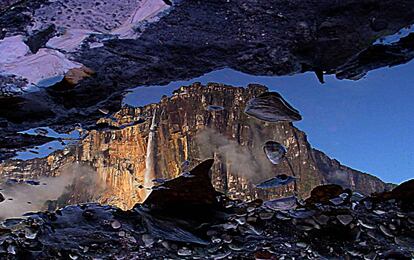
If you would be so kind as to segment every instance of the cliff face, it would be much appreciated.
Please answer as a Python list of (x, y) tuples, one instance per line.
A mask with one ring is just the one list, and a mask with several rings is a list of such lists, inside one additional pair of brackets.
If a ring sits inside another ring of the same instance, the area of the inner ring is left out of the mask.
[(0, 165), (0, 183), (5, 181), (10, 178), (23, 179), (37, 179), (41, 177), (54, 177), (59, 175), (65, 166), (75, 162), (75, 158), (73, 152), (65, 149), (61, 151), (57, 151), (45, 158), (28, 160), (27, 161), (17, 160), (10, 160), (6, 161)]
[(337, 160), (329, 158), (329, 157), (319, 150), (313, 149), (312, 153), (318, 168), (322, 174), (324, 178), (327, 183), (334, 183), (340, 185), (345, 188), (348, 188), (367, 194), (369, 190), (371, 192), (376, 191), (380, 192), (385, 190), (389, 190), (393, 189), (396, 185), (389, 183), (384, 183), (378, 178), (374, 176), (367, 174), (362, 174), (358, 171), (340, 164)]
[[(244, 89), (216, 84), (205, 86), (196, 84), (186, 87), (182, 87), (170, 98), (165, 97), (158, 103), (139, 108), (125, 107), (114, 115), (116, 121), (104, 120), (119, 130), (93, 130), (81, 144), (67, 155), (73, 159), (66, 159), (67, 163), (80, 161), (91, 165), (106, 184), (106, 190), (101, 196), (101, 202), (115, 205), (126, 209), (143, 200), (142, 184), (148, 188), (151, 181), (145, 179), (146, 171), (155, 172), (155, 178), (175, 178), (183, 171), (182, 164), (188, 159), (191, 168), (207, 158), (215, 158), (212, 173), (213, 186), (218, 190), (233, 198), (250, 200), (257, 198), (268, 199), (293, 194), (293, 184), (282, 188), (263, 190), (255, 188), (255, 184), (280, 174), (294, 175), (298, 178), (297, 187), (299, 195), (306, 197), (315, 186), (325, 183), (337, 183), (366, 194), (384, 190), (385, 184), (377, 178), (348, 168), (330, 159), (322, 153), (311, 148), (305, 134), (288, 122), (268, 123), (247, 116), (243, 112), (246, 102), (251, 98), (268, 90), (265, 86), (251, 85)], [(293, 173), (286, 161), (278, 165), (272, 165), (263, 152), (263, 144), (269, 140), (274, 140), (286, 146), (287, 150), (286, 156), (293, 168)], [(155, 134), (151, 149), (147, 149), (149, 135), (152, 130)], [(63, 161), (53, 155), (39, 161)], [(208, 105), (222, 106), (223, 110), (209, 111)], [(37, 162), (21, 162), (20, 165), (29, 164), (45, 164)], [(34, 167), (24, 166), (35, 172)], [(42, 167), (42, 172), (49, 172)], [(151, 156), (146, 155), (151, 152)]]
[[(266, 191), (257, 189), (253, 185), (279, 174), (293, 175), (286, 162), (276, 166), (270, 163), (263, 152), (263, 144), (268, 140), (275, 140), (285, 145), (288, 150), (287, 156), (293, 166), (293, 170), (299, 179), (298, 190), (301, 195), (307, 195), (313, 187), (323, 182), (323, 177), (312, 160), (311, 149), (304, 134), (287, 123), (269, 124), (250, 118), (243, 113), (245, 103), (251, 98), (265, 91), (265, 87), (252, 85), (245, 89), (213, 84), (206, 87), (197, 84), (190, 87), (182, 87), (172, 98), (163, 98), (159, 104), (147, 106), (143, 108), (125, 108), (115, 115), (121, 124), (127, 124), (142, 118), (148, 119), (143, 123), (116, 131), (92, 131), (77, 152), (79, 160), (90, 162), (97, 170), (99, 175), (104, 177), (109, 187), (107, 201), (127, 208), (142, 200), (137, 187), (149, 181), (144, 179), (148, 138), (151, 118), (156, 109), (159, 116), (154, 160), (155, 178), (174, 178), (182, 172), (181, 166), (186, 160), (190, 161), (190, 168), (207, 158), (214, 158), (213, 175), (213, 183), (216, 188), (234, 198), (247, 199), (262, 198), (267, 199), (293, 192), (293, 186)], [(224, 109), (220, 111), (208, 111), (208, 105), (222, 106)]]

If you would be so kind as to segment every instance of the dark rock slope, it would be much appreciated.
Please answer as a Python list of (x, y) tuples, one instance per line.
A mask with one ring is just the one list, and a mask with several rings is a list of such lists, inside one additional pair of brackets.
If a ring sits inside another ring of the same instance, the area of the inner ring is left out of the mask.
[[(382, 0), (308, 1), (296, 0), (272, 1), (217, 0), (207, 1), (184, 0), (174, 2), (173, 7), (158, 21), (140, 27), (139, 37), (128, 39), (120, 39), (107, 35), (102, 47), (90, 48), (88, 44), (81, 45), (67, 57), (88, 67), (96, 72), (95, 76), (80, 82), (74, 86), (59, 86), (41, 90), (37, 93), (12, 92), (22, 98), (11, 109), (0, 107), (0, 118), (4, 118), (5, 125), (0, 131), (2, 146), (8, 142), (7, 137), (16, 131), (36, 126), (48, 125), (58, 129), (66, 129), (76, 123), (90, 124), (98, 115), (97, 108), (102, 106), (116, 112), (120, 107), (120, 94), (124, 89), (140, 85), (164, 84), (171, 81), (195, 77), (216, 69), (228, 67), (256, 75), (286, 75), (311, 70), (323, 77), (322, 72), (337, 74), (340, 78), (358, 78), (368, 71), (378, 67), (403, 63), (412, 58), (412, 36), (389, 46), (371, 47), (376, 38), (393, 33), (414, 22), (414, 10), (412, 0)], [(0, 37), (8, 37), (18, 34), (39, 40), (40, 45), (53, 35), (47, 33), (52, 23), (58, 25), (64, 14), (45, 20), (35, 33), (26, 28), (40, 23), (34, 17), (41, 8), (59, 6), (59, 1), (20, 1), (20, 2), (0, 13)], [(12, 79), (18, 90), (22, 82), (17, 79)], [(2, 104), (14, 97), (7, 96), (1, 99)], [(40, 38), (32, 37), (33, 33), (45, 36)], [(10, 82), (10, 79), (0, 79), (0, 82)], [(46, 9), (52, 14), (59, 11)], [(71, 16), (82, 11), (75, 11)]]

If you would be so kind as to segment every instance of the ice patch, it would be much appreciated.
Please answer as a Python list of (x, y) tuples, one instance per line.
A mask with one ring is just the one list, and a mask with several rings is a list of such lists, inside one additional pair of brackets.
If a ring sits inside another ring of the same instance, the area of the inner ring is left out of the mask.
[(0, 64), (11, 63), (16, 61), (30, 52), (30, 51), (29, 47), (22, 41), (24, 40), (23, 36), (19, 35), (15, 36), (9, 37), (7, 37), (2, 40), (0, 40), (0, 58), (1, 56)]
[(128, 19), (118, 28), (112, 31), (113, 34), (118, 34), (120, 39), (136, 38), (137, 36), (134, 27), (138, 25), (139, 23), (145, 21), (150, 22), (156, 20), (158, 14), (166, 10), (169, 6), (165, 4), (165, 2), (161, 0), (142, 0), (134, 11)]
[[(62, 76), (70, 69), (82, 67), (82, 64), (71, 61), (65, 57), (65, 55), (58, 51), (49, 49), (42, 48), (35, 54), (28, 54), (22, 57), (23, 51), (23, 44), (28, 48), (22, 41), (22, 37), (18, 39), (21, 41), (13, 40), (17, 45), (21, 45), (18, 49), (18, 55), (13, 56), (9, 55), (7, 61), (0, 61), (0, 73), (4, 75), (14, 75), (26, 79), (31, 84), (36, 85), (43, 80), (58, 76)], [(15, 51), (11, 45), (5, 45), (0, 51), (0, 56), (7, 56), (9, 52)]]
[(63, 51), (72, 52), (76, 50), (81, 44), (89, 35), (95, 33), (91, 31), (83, 29), (68, 29), (63, 35), (54, 37), (49, 40), (46, 44), (46, 47), (54, 49), (63, 50)]

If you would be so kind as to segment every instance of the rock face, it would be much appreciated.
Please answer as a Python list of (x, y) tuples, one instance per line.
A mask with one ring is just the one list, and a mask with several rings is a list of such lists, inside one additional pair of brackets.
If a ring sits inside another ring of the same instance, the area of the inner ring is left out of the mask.
[(365, 174), (360, 174), (360, 172), (340, 164), (337, 160), (332, 159), (319, 150), (313, 149), (313, 158), (316, 162), (317, 166), (323, 174), (324, 178), (327, 183), (332, 183), (340, 185), (345, 188), (349, 188), (353, 190), (362, 191), (363, 194), (365, 190), (366, 191), (379, 191), (390, 190), (396, 186), (388, 183), (385, 184), (376, 177), (371, 175)]
[[(33, 175), (58, 171), (59, 167), (54, 166), (62, 161), (66, 164), (78, 161), (89, 164), (96, 170), (99, 176), (106, 184), (106, 191), (101, 197), (101, 202), (111, 204), (126, 209), (143, 200), (142, 188), (152, 180), (145, 180), (146, 165), (152, 165), (155, 174), (154, 178), (167, 179), (176, 177), (184, 171), (182, 165), (187, 159), (192, 167), (208, 158), (214, 158), (215, 162), (212, 168), (212, 177), (214, 188), (232, 198), (251, 200), (258, 198), (269, 199), (292, 194), (294, 187), (293, 183), (283, 187), (268, 189), (259, 189), (254, 186), (279, 174), (295, 175), (299, 196), (306, 197), (315, 186), (326, 183), (336, 183), (365, 194), (383, 191), (388, 186), (377, 178), (348, 168), (329, 158), (321, 152), (312, 149), (306, 138), (305, 134), (288, 122), (269, 123), (247, 116), (243, 111), (248, 100), (267, 91), (266, 87), (259, 85), (249, 85), (246, 89), (211, 83), (207, 87), (196, 83), (190, 86), (182, 87), (170, 98), (165, 97), (157, 104), (153, 104), (140, 108), (125, 107), (110, 118), (102, 119), (100, 125), (105, 122), (110, 125), (112, 130), (93, 130), (80, 144), (66, 155), (54, 154), (45, 159), (40, 159), (24, 162), (8, 162), (1, 165), (0, 169), (3, 175), (13, 176), (13, 172), (37, 172)], [(263, 150), (263, 145), (270, 139), (282, 144), (287, 148), (286, 159), (277, 165), (271, 164)], [(147, 148), (151, 125), (157, 124), (153, 160), (152, 164), (147, 162)], [(211, 105), (223, 107), (219, 110), (208, 109)]]
[(18, 160), (14, 161), (8, 161), (4, 163), (0, 164), (1, 182), (5, 182), (8, 178), (27, 179), (37, 179), (41, 177), (54, 177), (59, 175), (64, 166), (69, 164), (75, 161), (74, 156), (66, 151), (58, 151), (45, 158), (39, 159), (34, 159), (26, 161), (22, 161)]

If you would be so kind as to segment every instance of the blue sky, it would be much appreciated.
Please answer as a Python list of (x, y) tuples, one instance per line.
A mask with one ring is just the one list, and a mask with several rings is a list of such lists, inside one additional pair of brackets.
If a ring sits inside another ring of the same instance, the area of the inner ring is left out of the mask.
[(308, 73), (291, 76), (275, 77), (252, 76), (229, 69), (225, 69), (209, 73), (201, 77), (188, 81), (181, 81), (172, 83), (166, 86), (154, 86), (150, 88), (139, 87), (125, 97), (125, 103), (136, 105), (143, 105), (154, 102), (158, 102), (163, 94), (170, 95), (172, 91), (182, 85), (186, 85), (198, 81), (203, 83), (216, 82), (239, 86), (245, 86), (250, 83), (257, 83), (265, 85), (272, 90), (280, 93), (296, 108), (302, 113), (303, 120), (294, 124), (300, 129), (306, 132), (312, 146), (323, 151), (331, 157), (350, 167), (373, 174), (388, 182), (398, 183), (414, 177), (414, 62), (399, 66), (375, 70), (359, 81), (339, 80), (327, 75), (325, 84), (320, 84), (313, 73)]
[(66, 134), (61, 134), (48, 127), (41, 127), (39, 128), (35, 128), (20, 132), (21, 133), (32, 135), (37, 135), (35, 129), (42, 129), (47, 131), (47, 134), (45, 136), (57, 138), (61, 138), (63, 142), (56, 140), (52, 141), (39, 146), (37, 146), (33, 149), (31, 149), (24, 151), (17, 152), (17, 154), (13, 159), (28, 160), (38, 158), (42, 158), (47, 156), (53, 152), (57, 150), (61, 150), (65, 148), (69, 144), (76, 143), (76, 140), (79, 140), (80, 136), (79, 132), (75, 130), (70, 133)]

